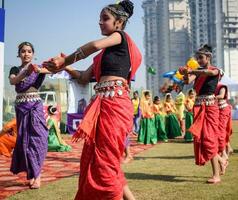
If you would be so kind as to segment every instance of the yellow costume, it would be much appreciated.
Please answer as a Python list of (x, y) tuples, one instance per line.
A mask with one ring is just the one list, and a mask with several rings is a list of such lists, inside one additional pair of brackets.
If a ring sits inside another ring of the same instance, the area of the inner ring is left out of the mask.
[(179, 120), (185, 119), (184, 118), (184, 113), (185, 105), (184, 107), (185, 99), (185, 94), (184, 96), (183, 92), (180, 92), (176, 97), (175, 101), (176, 111), (176, 115), (178, 119)]

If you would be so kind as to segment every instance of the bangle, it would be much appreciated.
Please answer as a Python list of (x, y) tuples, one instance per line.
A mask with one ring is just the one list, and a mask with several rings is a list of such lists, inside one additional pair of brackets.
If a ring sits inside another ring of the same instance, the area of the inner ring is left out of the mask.
[(81, 47), (79, 48), (75, 51), (74, 58), (74, 62), (77, 62), (78, 60), (86, 58), (86, 56), (83, 51)]

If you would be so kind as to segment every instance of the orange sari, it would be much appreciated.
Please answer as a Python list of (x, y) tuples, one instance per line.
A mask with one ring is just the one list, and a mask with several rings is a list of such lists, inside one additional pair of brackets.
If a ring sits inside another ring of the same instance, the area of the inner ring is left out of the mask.
[(16, 118), (13, 119), (5, 124), (2, 131), (1, 130), (0, 137), (0, 156), (1, 154), (8, 157), (11, 157), (12, 150), (14, 149), (16, 141), (17, 131)]

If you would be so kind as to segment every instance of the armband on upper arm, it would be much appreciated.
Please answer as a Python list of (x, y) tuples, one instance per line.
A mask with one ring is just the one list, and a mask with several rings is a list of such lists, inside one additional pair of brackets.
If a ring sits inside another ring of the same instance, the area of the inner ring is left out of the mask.
[(81, 47), (79, 48), (75, 51), (74, 60), (74, 62), (78, 61), (78, 60), (86, 58), (86, 56), (83, 51)]

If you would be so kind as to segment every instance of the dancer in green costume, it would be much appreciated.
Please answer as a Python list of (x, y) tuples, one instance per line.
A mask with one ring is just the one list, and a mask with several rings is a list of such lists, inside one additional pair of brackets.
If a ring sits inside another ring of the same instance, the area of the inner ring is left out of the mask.
[(167, 115), (166, 116), (166, 129), (167, 135), (169, 139), (173, 139), (182, 135), (181, 133), (181, 129), (179, 123), (179, 122), (175, 114), (176, 110), (176, 108), (173, 101), (172, 96), (170, 93), (168, 93), (165, 95), (164, 104), (164, 108)]
[(47, 126), (49, 130), (48, 141), (48, 151), (55, 152), (53, 151), (60, 152), (66, 152), (71, 150), (71, 146), (67, 145), (63, 139), (62, 138), (60, 133), (60, 129), (58, 127), (57, 118), (56, 120), (55, 115), (57, 111), (57, 109), (51, 105), (48, 108), (48, 112), (49, 116), (47, 122)]
[(142, 114), (140, 124), (140, 128), (138, 136), (138, 141), (139, 143), (148, 144), (156, 144), (157, 142), (157, 133), (155, 125), (155, 120), (153, 110), (153, 103), (151, 99), (151, 95), (150, 91), (144, 91), (143, 93), (142, 91), (141, 105), (141, 110)]
[(158, 141), (161, 141), (168, 142), (168, 139), (165, 127), (165, 116), (163, 104), (161, 102), (159, 97), (157, 96), (154, 97), (153, 106), (153, 110), (155, 117), (155, 126), (157, 130), (157, 133)]

